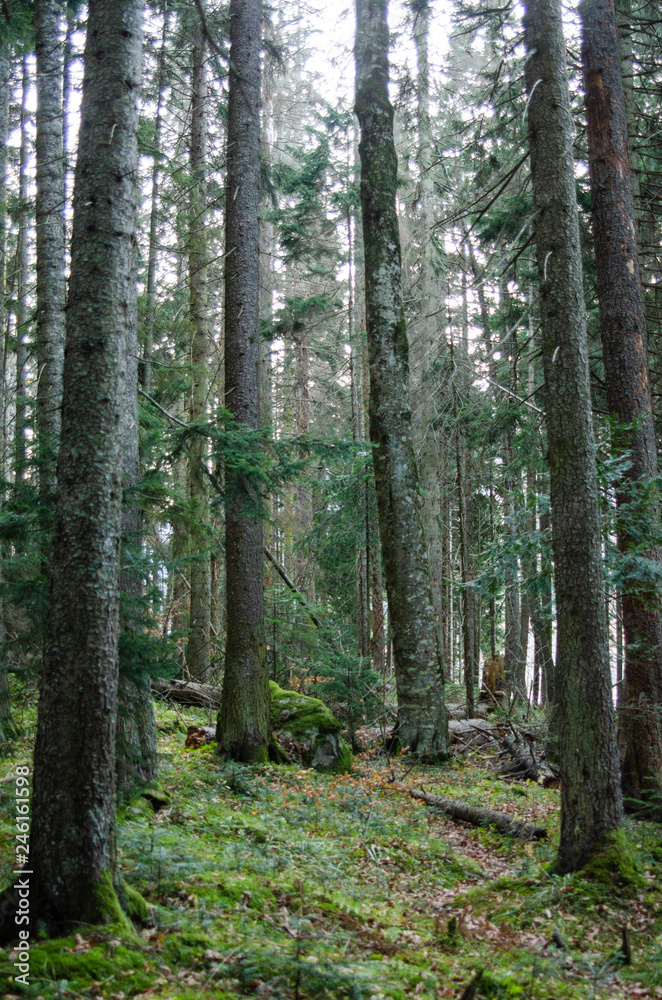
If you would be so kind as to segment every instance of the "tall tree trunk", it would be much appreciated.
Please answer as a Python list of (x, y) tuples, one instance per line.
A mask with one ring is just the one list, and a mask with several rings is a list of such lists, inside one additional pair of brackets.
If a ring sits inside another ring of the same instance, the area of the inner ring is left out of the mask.
[[(358, 271), (360, 264), (358, 225), (350, 206), (347, 212), (347, 227), (350, 268), (348, 313), (352, 418), (352, 437), (356, 444), (364, 441), (365, 431), (363, 392), (363, 353), (361, 340), (358, 336), (360, 310), (358, 301), (360, 286)], [(355, 546), (356, 556), (356, 601), (359, 656), (366, 657), (370, 653), (370, 618), (368, 553), (370, 546), (365, 536), (367, 521), (366, 516), (368, 489), (359, 490), (357, 509), (358, 520)]]
[(433, 147), (429, 105), (430, 78), (429, 73), (430, 0), (414, 0), (409, 4), (413, 17), (413, 31), (417, 63), (417, 82), (416, 86), (418, 143), (417, 154), (418, 179), (417, 186), (418, 215), (419, 273), (416, 290), (417, 304), (417, 317), (413, 335), (412, 369), (419, 373), (410, 386), (415, 411), (414, 432), (418, 455), (423, 499), (422, 518), (426, 544), (436, 633), (442, 664), (445, 656), (443, 636), (443, 593), (441, 524), (440, 442), (434, 425), (439, 411), (439, 397), (436, 391), (438, 376), (434, 371), (434, 362), (438, 357), (442, 342), (436, 316), (438, 303), (434, 270), (433, 221), (434, 180), (432, 170)]
[(495, 388), (497, 401), (506, 411), (506, 427), (503, 437), (503, 494), (504, 534), (510, 549), (505, 556), (505, 586), (504, 609), (505, 628), (504, 647), (504, 671), (509, 693), (526, 700), (525, 668), (522, 653), (522, 632), (519, 560), (517, 553), (518, 530), (516, 520), (515, 496), (519, 486), (519, 477), (513, 445), (514, 420), (509, 414), (512, 410), (512, 393), (516, 391), (516, 325), (513, 321), (507, 271), (503, 271), (500, 288), (501, 300), (504, 310), (504, 324), (500, 332), (499, 343), (501, 356), (508, 366), (500, 376), (506, 387), (505, 391)]
[(63, 99), (62, 83), (63, 45), (61, 34), (61, 3), (57, 0), (37, 0), (35, 7), (35, 24), (37, 67), (36, 165), (37, 179), (36, 210), (37, 290), (37, 360), (39, 373), (36, 406), (37, 458), (40, 493), (43, 501), (52, 495), (55, 485), (62, 391), (62, 370), (64, 354), (65, 320), (64, 246), (65, 242), (63, 205), (64, 189)]
[(52, 585), (34, 758), (33, 819), (31, 837), (31, 917), (36, 921), (61, 924), (118, 920), (119, 908), (113, 885), (116, 875), (115, 842), (115, 752), (118, 676), (119, 566), (122, 461), (120, 432), (125, 401), (126, 339), (134, 313), (135, 181), (137, 166), (137, 101), (141, 78), (141, 5), (139, 0), (90, 0), (78, 161), (75, 182), (71, 280), (68, 310), (61, 439), (54, 528)]
[[(226, 405), (240, 425), (250, 431), (260, 427), (259, 371), (260, 364), (259, 299), (260, 54), (262, 11), (262, 0), (230, 0), (231, 63), (228, 114), (228, 139), (226, 224), (225, 391)], [(269, 737), (269, 692), (265, 642), (263, 526), (261, 520), (247, 506), (246, 490), (251, 491), (238, 468), (227, 462), (226, 477), (229, 498), (226, 507), (226, 569), (227, 641), (222, 703), (218, 727), (219, 748), (232, 757), (249, 763), (266, 760)]]
[(17, 485), (23, 482), (26, 470), (27, 391), (27, 349), (26, 342), (28, 322), (29, 290), (28, 235), (29, 217), (29, 150), (30, 142), (28, 130), (30, 115), (29, 107), (30, 73), (30, 58), (27, 54), (23, 56), (22, 67), (21, 138), (19, 168), (19, 197), (18, 232), (16, 256), (16, 346), (15, 425), (14, 430), (15, 452), (15, 481)]
[(604, 839), (623, 819), (611, 684), (593, 429), (578, 217), (573, 166), (573, 128), (570, 110), (560, 0), (528, 0), (525, 13), (526, 85), (529, 96), (528, 121), (535, 216), (535, 233), (541, 304), (541, 320), (558, 624), (558, 654), (556, 689), (561, 785), (561, 835), (557, 863), (558, 871), (567, 872), (583, 866)]
[(448, 744), (447, 727), (438, 645), (436, 639), (421, 517), (419, 484), (413, 447), (408, 387), (408, 345), (401, 293), (401, 258), (396, 208), (397, 160), (393, 138), (393, 112), (388, 96), (388, 29), (385, 0), (356, 0), (356, 110), (361, 129), (361, 198), (363, 225), (370, 380), (370, 438), (374, 445), (374, 463), (381, 538), (394, 648), (398, 709), (398, 736), (402, 744), (419, 755), (434, 757), (446, 752)]
[[(6, 275), (7, 157), (6, 139), (8, 134), (11, 81), (11, 64), (7, 50), (3, 44), (0, 48), (0, 293), (0, 334), (4, 348), (6, 321), (5, 289)], [(0, 740), (4, 740), (15, 734), (15, 730), (11, 710), (11, 695), (8, 671), (0, 668)], [(0, 374), (0, 479), (5, 480), (5, 425), (4, 421), (5, 401), (5, 375), (4, 368)], [(5, 635), (3, 598), (0, 593), (0, 647), (4, 664), (7, 660), (4, 650)], [(0, 584), (2, 580), (2, 549), (0, 549)], [(4, 501), (5, 495), (4, 488), (0, 493), (0, 506)]]
[(67, 4), (66, 17), (66, 28), (63, 57), (63, 146), (64, 162), (63, 185), (63, 209), (65, 221), (65, 254), (66, 264), (70, 263), (69, 257), (70, 225), (69, 221), (73, 186), (72, 155), (74, 148), (74, 137), (70, 126), (71, 120), (71, 102), (75, 87), (74, 76), (75, 47), (74, 38), (78, 25), (77, 15), (71, 5)]
[[(311, 531), (313, 519), (312, 476), (305, 471), (298, 478), (295, 489), (294, 519), (295, 529), (295, 581), (299, 589), (305, 592), (308, 602), (315, 603), (314, 557), (306, 537)], [(295, 323), (292, 335), (295, 360), (294, 400), (295, 412), (295, 430), (297, 437), (308, 434), (310, 413), (309, 362), (308, 336), (305, 322)]]
[(150, 677), (134, 651), (131, 638), (143, 630), (142, 615), (143, 580), (140, 567), (143, 547), (143, 519), (136, 490), (141, 478), (139, 442), (138, 353), (136, 302), (134, 295), (130, 303), (132, 310), (126, 329), (126, 378), (121, 430), (123, 464), (122, 493), (120, 590), (121, 594), (120, 627), (123, 641), (120, 645), (120, 664), (116, 747), (118, 796), (127, 800), (137, 787), (156, 784), (158, 770), (156, 727)]
[(146, 283), (146, 333), (144, 346), (142, 383), (145, 393), (151, 394), (151, 358), (154, 340), (156, 302), (156, 275), (158, 259), (157, 247), (159, 224), (161, 166), (161, 136), (163, 116), (163, 104), (165, 85), (166, 46), (168, 31), (168, 19), (167, 0), (164, 0), (162, 16), (162, 35), (158, 59), (157, 80), (157, 101), (154, 132), (153, 162), (152, 166), (149, 241)]
[[(659, 563), (661, 554), (654, 540), (659, 526), (659, 503), (657, 487), (649, 487), (658, 469), (648, 363), (645, 314), (640, 279), (628, 144), (627, 123), (616, 17), (612, 0), (585, 0), (580, 5), (583, 44), (582, 49), (591, 189), (591, 205), (597, 273), (597, 284), (607, 399), (610, 412), (618, 421), (614, 445), (630, 454), (630, 467), (617, 487), (618, 521), (618, 545), (625, 563), (622, 600), (625, 641), (625, 684), (619, 711), (626, 747), (622, 778), (624, 795), (636, 809), (642, 800), (657, 798), (657, 807), (662, 813), (662, 605), (656, 579), (643, 579), (637, 556)], [(642, 524), (651, 525), (651, 535), (646, 551), (641, 551)]]
[[(209, 358), (210, 342), (208, 324), (206, 204), (205, 180), (207, 136), (206, 118), (207, 82), (204, 34), (200, 25), (194, 32), (191, 110), (189, 260), (190, 329), (192, 383), (188, 418), (192, 424), (204, 423), (207, 415), (209, 387)], [(194, 680), (207, 681), (210, 663), (211, 599), (210, 521), (208, 480), (205, 471), (208, 450), (206, 437), (197, 433), (191, 439), (189, 446), (189, 490), (192, 520), (190, 535), (190, 603), (189, 634), (186, 656), (187, 671)]]

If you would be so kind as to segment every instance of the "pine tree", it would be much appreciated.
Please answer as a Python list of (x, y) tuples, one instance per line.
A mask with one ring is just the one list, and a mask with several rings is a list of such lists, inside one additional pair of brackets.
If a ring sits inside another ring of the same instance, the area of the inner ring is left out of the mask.
[[(614, 430), (614, 448), (627, 450), (631, 461), (625, 477), (617, 486), (619, 548), (624, 559), (622, 609), (625, 638), (625, 684), (618, 707), (627, 750), (623, 766), (623, 791), (632, 806), (662, 796), (662, 604), (655, 578), (647, 580), (640, 567), (651, 561), (659, 564), (659, 505), (656, 480), (658, 467), (647, 349), (646, 322), (639, 268), (635, 212), (631, 179), (626, 110), (616, 17), (612, 0), (585, 0), (580, 6), (583, 36), (582, 57), (586, 104), (592, 215), (606, 390), (609, 411), (618, 423)], [(642, 524), (646, 522), (653, 542), (642, 545)]]
[(560, 0), (528, 0), (525, 17), (526, 83), (529, 96), (528, 120), (535, 217), (536, 252), (540, 286), (542, 340), (551, 491), (553, 544), (556, 584), (558, 643), (555, 689), (561, 780), (561, 835), (557, 865), (563, 873), (583, 866), (602, 842), (621, 822), (622, 808), (612, 700), (595, 453), (591, 411), (582, 269), (572, 152), (572, 134)]
[(33, 825), (31, 833), (32, 917), (45, 923), (102, 922), (118, 918), (119, 908), (115, 891), (115, 751), (118, 675), (119, 563), (122, 461), (120, 432), (125, 395), (127, 329), (133, 319), (135, 290), (135, 172), (137, 168), (137, 109), (141, 64), (141, 5), (139, 0), (90, 0), (79, 150), (76, 173), (62, 424), (52, 564), (52, 585), (34, 761)]
[(408, 386), (408, 343), (402, 302), (400, 244), (395, 206), (397, 161), (393, 137), (393, 113), (388, 94), (388, 29), (385, 0), (356, 0), (356, 110), (361, 129), (361, 197), (365, 266), (367, 326), (370, 369), (370, 437), (375, 447), (373, 460), (392, 634), (398, 699), (398, 739), (414, 753), (430, 758), (447, 752), (448, 736), (438, 645), (436, 641), (427, 562), (421, 521), (419, 483), (413, 448)]
[[(262, 18), (262, 0), (231, 0), (230, 13), (231, 62), (227, 136), (225, 310), (225, 404), (239, 425), (253, 431), (260, 427), (259, 383), (260, 353), (259, 324), (259, 221), (260, 53)], [(251, 762), (266, 761), (269, 736), (269, 695), (264, 616), (264, 561), (262, 524), (254, 509), (256, 497), (250, 497), (251, 487), (238, 468), (226, 463), (226, 570), (227, 638), (222, 703), (218, 724), (218, 746), (235, 759)]]

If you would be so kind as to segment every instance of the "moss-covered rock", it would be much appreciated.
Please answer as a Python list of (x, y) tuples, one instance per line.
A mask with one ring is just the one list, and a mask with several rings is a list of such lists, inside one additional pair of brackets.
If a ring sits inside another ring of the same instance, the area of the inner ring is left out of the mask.
[(158, 787), (150, 787), (142, 789), (140, 796), (147, 801), (155, 813), (171, 804), (171, 799), (170, 795)]
[(271, 721), (273, 730), (287, 749), (294, 749), (304, 765), (325, 773), (346, 773), (352, 768), (353, 756), (350, 748), (341, 735), (341, 725), (328, 708), (320, 700), (305, 696), (297, 692), (282, 689), (274, 682), (270, 680), (271, 702)]

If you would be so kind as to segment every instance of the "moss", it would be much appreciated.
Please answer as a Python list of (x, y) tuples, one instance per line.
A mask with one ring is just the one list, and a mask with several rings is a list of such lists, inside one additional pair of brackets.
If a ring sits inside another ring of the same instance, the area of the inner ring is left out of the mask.
[(147, 800), (154, 812), (157, 812), (171, 803), (171, 798), (168, 794), (160, 788), (156, 787), (150, 787), (142, 790), (140, 794), (142, 798)]
[(524, 988), (515, 982), (513, 977), (507, 974), (502, 978), (498, 978), (487, 971), (483, 971), (479, 989), (480, 996), (494, 1000), (509, 1000), (512, 998), (521, 997), (524, 992)]
[(187, 930), (177, 934), (167, 934), (163, 942), (162, 949), (163, 961), (170, 965), (190, 966), (199, 961), (205, 950), (218, 948), (218, 943), (206, 934)]
[(271, 723), (274, 730), (285, 729), (297, 739), (302, 739), (317, 732), (322, 733), (337, 733), (341, 731), (341, 725), (328, 708), (321, 700), (303, 695), (297, 692), (282, 689), (274, 681), (270, 681), (271, 703)]
[(605, 835), (596, 849), (587, 865), (582, 870), (582, 876), (608, 887), (623, 887), (640, 888), (645, 887), (646, 882), (640, 872), (634, 851), (623, 830), (615, 830)]
[(171, 734), (177, 732), (186, 732), (186, 727), (183, 722), (178, 713), (172, 710), (166, 710), (161, 708), (157, 713), (156, 724), (157, 732), (165, 734)]
[(349, 746), (343, 741), (341, 741), (341, 750), (335, 765), (330, 769), (332, 773), (341, 774), (347, 773), (351, 770), (353, 762), (353, 755)]
[(76, 909), (81, 922), (93, 924), (115, 924), (119, 931), (132, 935), (133, 929), (126, 915), (123, 910), (110, 872), (105, 870), (99, 880), (90, 884), (80, 895)]
[(305, 696), (297, 692), (284, 690), (270, 680), (271, 704), (271, 724), (273, 729), (281, 732), (303, 746), (302, 761), (305, 766), (314, 768), (321, 773), (348, 773), (353, 765), (353, 752), (341, 735), (342, 726), (325, 704), (318, 699)]
[[(89, 988), (92, 983), (101, 980), (109, 983), (119, 976), (124, 991), (128, 985), (132, 993), (147, 989), (152, 983), (152, 977), (144, 970), (144, 953), (122, 945), (118, 946), (110, 943), (96, 943), (87, 950), (80, 950), (80, 942), (73, 936), (45, 941), (38, 944), (31, 944), (30, 955), (31, 979), (35, 987), (47, 981), (66, 981), (69, 988), (77, 991)], [(0, 985), (4, 981), (12, 994), (21, 986), (13, 982), (12, 958), (7, 958), (0, 966)], [(78, 935), (84, 939), (86, 935)]]
[(144, 925), (148, 922), (151, 914), (151, 909), (149, 905), (142, 895), (133, 887), (123, 881), (122, 886), (125, 899), (124, 900), (126, 913), (133, 923)]

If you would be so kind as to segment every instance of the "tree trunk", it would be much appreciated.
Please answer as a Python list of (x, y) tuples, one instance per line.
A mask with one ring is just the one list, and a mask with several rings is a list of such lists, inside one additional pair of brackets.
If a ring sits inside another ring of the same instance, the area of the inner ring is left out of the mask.
[(38, 0), (35, 5), (35, 24), (37, 67), (36, 163), (37, 178), (36, 211), (37, 289), (37, 348), (38, 378), (36, 408), (37, 456), (40, 494), (43, 502), (51, 496), (55, 488), (57, 449), (60, 427), (65, 326), (64, 246), (65, 242), (63, 205), (64, 187), (63, 106), (62, 80), (63, 46), (61, 35), (61, 0)]
[(573, 126), (570, 112), (560, 0), (528, 0), (525, 13), (526, 83), (529, 96), (528, 119), (535, 216), (535, 231), (541, 305), (541, 321), (558, 623), (558, 656), (556, 686), (561, 788), (561, 834), (557, 866), (562, 873), (582, 867), (604, 839), (623, 819), (611, 684), (602, 561), (600, 513), (598, 503), (579, 230), (573, 163)]
[[(250, 431), (260, 427), (259, 370), (260, 365), (259, 298), (260, 57), (262, 0), (230, 0), (231, 63), (228, 114), (228, 141), (226, 222), (225, 403), (239, 424)], [(227, 637), (223, 700), (218, 726), (219, 749), (247, 763), (267, 760), (270, 700), (265, 640), (264, 603), (263, 530), (262, 521), (247, 507), (246, 491), (251, 488), (242, 478), (241, 471), (228, 462), (225, 469), (228, 497), (226, 508), (226, 571)]]
[[(210, 342), (208, 324), (206, 202), (205, 182), (207, 137), (206, 118), (207, 86), (204, 37), (201, 25), (194, 33), (191, 109), (189, 259), (190, 339), (192, 383), (188, 418), (192, 424), (204, 423), (207, 416), (209, 385), (209, 356)], [(210, 522), (208, 482), (204, 466), (207, 460), (208, 442), (206, 436), (193, 434), (189, 444), (189, 493), (191, 504), (189, 634), (186, 655), (186, 667), (191, 678), (203, 682), (208, 680), (210, 661), (211, 603)]]
[(16, 257), (16, 347), (15, 422), (14, 431), (15, 453), (15, 481), (17, 485), (24, 481), (26, 469), (27, 392), (27, 348), (26, 343), (28, 322), (29, 292), (28, 234), (29, 220), (29, 150), (30, 140), (28, 130), (30, 115), (29, 107), (30, 73), (30, 55), (23, 56), (22, 67), (21, 140), (19, 159), (19, 197), (18, 230)]
[[(658, 563), (661, 555), (655, 541), (659, 525), (658, 489), (649, 485), (658, 472), (655, 435), (649, 379), (645, 313), (640, 280), (628, 144), (627, 123), (616, 17), (612, 0), (585, 0), (580, 5), (583, 38), (582, 51), (591, 188), (591, 209), (596, 260), (598, 297), (607, 400), (610, 412), (618, 421), (613, 445), (629, 454), (630, 467), (617, 487), (618, 521), (618, 546), (625, 562), (622, 601), (625, 642), (625, 684), (619, 711), (626, 747), (622, 778), (624, 794), (635, 808), (643, 800), (656, 798), (662, 811), (662, 608), (656, 577), (642, 579), (641, 558)], [(650, 527), (649, 541), (642, 552), (642, 524)]]
[(118, 675), (119, 565), (122, 461), (120, 431), (125, 400), (126, 334), (133, 317), (138, 108), (141, 64), (141, 5), (139, 0), (90, 0), (79, 148), (75, 182), (71, 280), (68, 311), (61, 438), (54, 533), (52, 585), (34, 758), (33, 819), (31, 837), (31, 918), (47, 924), (117, 921), (120, 909), (115, 894), (115, 751)]
[[(5, 289), (6, 271), (6, 225), (7, 203), (7, 179), (6, 175), (8, 122), (11, 84), (11, 64), (4, 44), (0, 49), (0, 288)], [(16, 734), (11, 711), (11, 696), (8, 672), (0, 669), (0, 740), (5, 740)], [(5, 425), (4, 421), (5, 401), (5, 380), (4, 369), (0, 374), (0, 479), (5, 480)], [(6, 325), (6, 307), (4, 293), (0, 298), (0, 335), (3, 339)], [(4, 649), (5, 638), (3, 597), (0, 593), (0, 649)], [(5, 492), (3, 488), (0, 492), (0, 505), (5, 501)], [(0, 584), (2, 581), (2, 552), (0, 548)]]
[(429, 105), (430, 78), (429, 61), (430, 0), (416, 0), (411, 6), (417, 66), (416, 96), (417, 106), (417, 159), (418, 175), (416, 195), (418, 207), (417, 234), (419, 261), (418, 279), (412, 292), (416, 295), (416, 316), (412, 339), (415, 345), (411, 361), (413, 371), (418, 375), (411, 379), (410, 389), (414, 406), (414, 436), (418, 455), (423, 502), (421, 510), (429, 572), (436, 637), (443, 667), (445, 656), (443, 629), (443, 608), (442, 543), (440, 522), (443, 485), (440, 481), (440, 441), (435, 425), (440, 405), (438, 392), (439, 374), (434, 370), (443, 342), (436, 318), (439, 300), (436, 290), (434, 263), (435, 252), (432, 238), (434, 218), (433, 212), (434, 178), (432, 169), (433, 147)]
[(388, 98), (388, 30), (385, 0), (356, 0), (356, 110), (361, 129), (361, 198), (363, 225), (370, 380), (370, 437), (374, 447), (374, 468), (389, 609), (393, 637), (398, 705), (398, 737), (402, 744), (421, 756), (434, 757), (447, 752), (448, 738), (439, 652), (436, 641), (427, 562), (421, 520), (419, 484), (413, 447), (408, 387), (408, 343), (402, 302), (400, 246), (396, 208), (397, 161), (393, 138), (393, 111)]
[(158, 773), (157, 738), (150, 679), (130, 639), (143, 630), (143, 580), (140, 567), (143, 548), (143, 525), (140, 504), (135, 492), (141, 477), (139, 442), (138, 355), (136, 301), (134, 296), (130, 303), (132, 311), (126, 329), (126, 378), (121, 430), (123, 460), (120, 589), (122, 595), (120, 617), (121, 634), (118, 709), (116, 744), (118, 796), (127, 800), (138, 787), (155, 785)]
[(164, 0), (162, 16), (162, 36), (158, 60), (157, 81), (157, 102), (154, 129), (154, 145), (151, 184), (151, 197), (148, 256), (146, 282), (146, 312), (147, 310), (142, 384), (145, 392), (151, 394), (151, 358), (154, 340), (156, 301), (156, 274), (158, 259), (157, 244), (159, 224), (161, 165), (161, 135), (163, 116), (163, 104), (165, 85), (166, 43), (168, 31), (168, 19), (167, 0)]

